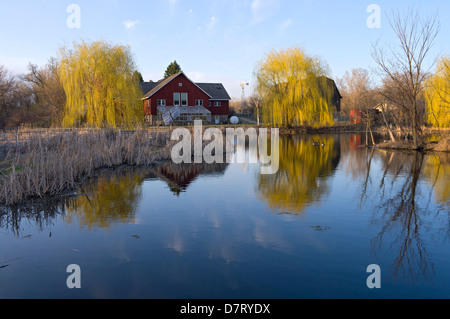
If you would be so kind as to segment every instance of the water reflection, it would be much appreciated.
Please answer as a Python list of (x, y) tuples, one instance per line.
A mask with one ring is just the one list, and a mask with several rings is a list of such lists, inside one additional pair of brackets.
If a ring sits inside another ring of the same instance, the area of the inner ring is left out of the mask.
[(75, 223), (90, 230), (94, 228), (106, 229), (110, 228), (113, 223), (134, 223), (137, 208), (142, 196), (141, 186), (148, 173), (147, 169), (138, 170), (134, 169), (120, 169), (106, 174), (102, 174), (97, 178), (90, 180), (81, 187), (82, 195), (71, 201), (66, 207), (66, 222), (71, 224)]
[(278, 173), (271, 175), (258, 175), (257, 191), (261, 199), (266, 202), (272, 211), (277, 212), (296, 214), (300, 214), (308, 205), (321, 200), (328, 192), (327, 178), (331, 175), (336, 168), (340, 160), (340, 149), (339, 140), (332, 136), (284, 136), (280, 138), (280, 167)]
[[(423, 238), (429, 239), (429, 234), (433, 233), (434, 239), (440, 242), (448, 240), (448, 212), (444, 202), (449, 200), (448, 193), (442, 194), (448, 190), (448, 166), (440, 161), (436, 155), (426, 155), (416, 152), (382, 151), (373, 149), (369, 152), (365, 152), (366, 158), (366, 172), (361, 184), (361, 208), (369, 207), (372, 212), (371, 224), (377, 228), (377, 235), (371, 240), (371, 246), (374, 254), (385, 253), (393, 254), (392, 271), (394, 277), (401, 277), (403, 280), (416, 283), (420, 280), (431, 281), (434, 275), (434, 263), (428, 251), (430, 247)], [(434, 206), (431, 198), (433, 191), (439, 182), (440, 186), (434, 190), (437, 199), (444, 199)]]
[(450, 154), (446, 153), (440, 153), (427, 156), (424, 166), (423, 174), (428, 181), (433, 187), (436, 201), (442, 204), (444, 204), (450, 207), (450, 183), (449, 179), (450, 175)]
[(190, 164), (175, 164), (171, 162), (167, 162), (160, 166), (159, 166), (152, 171), (157, 178), (166, 182), (173, 193), (178, 196), (182, 193), (186, 191), (190, 184), (200, 176), (218, 176), (223, 175), (229, 164), (205, 164), (207, 163), (197, 164), (194, 163)]
[[(195, 280), (208, 278), (200, 288), (201, 292), (220, 291), (225, 284), (233, 292), (246, 286), (258, 292), (271, 275), (274, 279), (265, 286), (270, 293), (276, 285), (285, 296), (297, 297), (300, 287), (290, 287), (291, 282), (301, 282), (309, 277), (320, 280), (325, 265), (341, 252), (353, 255), (367, 252), (371, 260), (390, 266), (391, 275), (411, 283), (449, 277), (437, 274), (448, 254), (442, 244), (449, 240), (450, 160), (449, 154), (426, 154), (411, 152), (387, 151), (361, 147), (361, 134), (346, 135), (286, 136), (280, 138), (280, 170), (274, 175), (241, 174), (239, 166), (229, 169), (227, 164), (208, 165), (204, 164), (178, 165), (170, 163), (150, 168), (126, 168), (103, 172), (82, 186), (78, 196), (29, 201), (26, 206), (0, 207), (0, 233), (11, 233), (15, 239), (30, 234), (21, 232), (32, 224), (40, 232), (51, 232), (53, 225), (70, 223), (85, 230), (108, 229), (117, 224), (129, 224), (110, 232), (88, 233), (73, 230), (68, 232), (66, 246), (75, 238), (85, 238), (91, 246), (90, 236), (104, 236), (108, 239), (97, 243), (90, 258), (98, 257), (97, 262), (111, 262), (111, 257), (103, 248), (116, 245), (120, 251), (120, 266), (132, 273), (129, 287), (125, 283), (123, 291), (134, 285), (138, 286), (144, 273), (152, 278), (152, 290), (155, 285), (169, 296), (190, 292)], [(345, 257), (326, 269), (337, 277), (352, 266)], [(315, 215), (307, 208), (316, 204)], [(309, 219), (297, 218), (307, 211)], [(267, 214), (264, 208), (282, 215)], [(50, 250), (56, 247), (53, 234)], [(250, 152), (248, 158), (256, 158), (258, 154)], [(316, 224), (320, 219), (332, 225)], [(43, 260), (45, 267), (53, 261)], [(246, 165), (250, 171), (256, 166)], [(342, 185), (348, 185), (348, 189), (342, 190)], [(31, 241), (22, 241), (24, 247)], [(15, 250), (8, 252), (13, 258)]]
[(5, 206), (0, 206), (0, 229), (13, 233), (16, 238), (21, 236), (22, 223), (35, 225), (39, 232), (44, 231), (54, 224), (58, 217), (63, 217), (66, 223), (76, 225), (87, 230), (103, 229), (108, 230), (111, 226), (123, 223), (132, 224), (136, 222), (136, 214), (142, 198), (142, 184), (147, 180), (161, 180), (167, 183), (171, 192), (177, 195), (186, 191), (189, 185), (200, 176), (216, 176), (223, 175), (228, 164), (186, 164), (178, 165), (168, 162), (156, 167), (140, 168), (125, 167), (113, 170), (103, 170), (95, 177), (81, 184), (75, 195), (35, 199), (30, 199), (25, 203), (19, 205)]
[(66, 203), (69, 200), (66, 198), (43, 199), (28, 200), (27, 204), (7, 206), (9, 207), (0, 205), (0, 230), (3, 230), (8, 233), (12, 233), (14, 237), (19, 238), (22, 236), (21, 232), (22, 226), (21, 228), (22, 223), (29, 224), (33, 224), (39, 232), (47, 231), (54, 223), (58, 216), (64, 215), (64, 211)]
[(123, 223), (133, 223), (138, 205), (142, 196), (141, 185), (151, 172), (149, 169), (122, 168), (115, 170), (107, 170), (99, 172), (98, 176), (83, 183), (74, 195), (35, 199), (29, 199), (25, 204), (10, 206), (0, 206), (0, 227), (13, 233), (16, 237), (20, 237), (22, 223), (35, 225), (39, 232), (43, 231), (53, 225), (59, 217), (63, 217), (66, 223), (77, 225), (88, 230), (97, 229), (109, 229), (112, 224)]

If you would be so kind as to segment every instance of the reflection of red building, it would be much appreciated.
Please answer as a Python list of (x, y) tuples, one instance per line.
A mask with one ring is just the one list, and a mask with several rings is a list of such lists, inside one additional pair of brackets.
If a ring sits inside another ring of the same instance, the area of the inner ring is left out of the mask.
[(361, 123), (362, 113), (361, 115), (361, 110), (355, 109), (350, 111), (350, 123), (353, 124), (359, 124)]
[(168, 162), (161, 166), (160, 166), (154, 171), (156, 176), (162, 180), (164, 180), (169, 186), (171, 191), (177, 195), (183, 192), (185, 192), (188, 187), (198, 176), (203, 175), (212, 175), (216, 174), (219, 175), (223, 174), (228, 165), (224, 163), (222, 164), (208, 164), (204, 163), (200, 164), (176, 164)]
[(361, 147), (361, 135), (357, 134), (352, 134), (350, 137), (350, 149), (355, 150), (359, 148), (360, 145)]

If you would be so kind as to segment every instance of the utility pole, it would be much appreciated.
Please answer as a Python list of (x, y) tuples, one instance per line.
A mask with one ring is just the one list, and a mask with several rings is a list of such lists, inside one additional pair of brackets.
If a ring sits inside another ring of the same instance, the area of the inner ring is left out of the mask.
[(260, 124), (259, 111), (259, 101), (256, 102), (257, 118), (257, 126), (261, 125)]

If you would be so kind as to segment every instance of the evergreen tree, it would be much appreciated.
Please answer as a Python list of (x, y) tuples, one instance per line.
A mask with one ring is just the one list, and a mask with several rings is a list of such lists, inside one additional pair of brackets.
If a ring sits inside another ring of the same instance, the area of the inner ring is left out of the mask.
[(133, 75), (133, 79), (137, 79), (140, 83), (144, 82), (144, 80), (142, 75), (139, 71), (135, 70), (137, 71), (134, 71)]
[(165, 78), (169, 77), (178, 73), (182, 71), (180, 65), (175, 61), (171, 63), (170, 63), (165, 72), (164, 77)]

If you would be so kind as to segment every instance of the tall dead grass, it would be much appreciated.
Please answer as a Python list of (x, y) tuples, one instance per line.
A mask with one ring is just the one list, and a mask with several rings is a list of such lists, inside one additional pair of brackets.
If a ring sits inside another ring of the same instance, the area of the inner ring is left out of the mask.
[(42, 137), (33, 138), (19, 145), (13, 144), (1, 146), (0, 155), (0, 204), (10, 205), (18, 203), (29, 197), (38, 197), (58, 195), (67, 190), (74, 189), (79, 181), (91, 177), (96, 169), (112, 167), (123, 165), (142, 166), (151, 165), (158, 161), (170, 159), (170, 139), (169, 132), (156, 132), (138, 131), (126, 133), (122, 133), (111, 130), (101, 130), (85, 133), (76, 132), (65, 133), (48, 138)]

